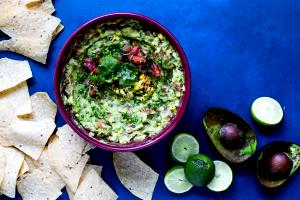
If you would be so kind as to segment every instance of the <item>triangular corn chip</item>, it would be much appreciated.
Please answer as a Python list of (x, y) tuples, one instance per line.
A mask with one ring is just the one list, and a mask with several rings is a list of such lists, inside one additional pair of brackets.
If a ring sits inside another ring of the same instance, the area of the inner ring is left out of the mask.
[(17, 184), (18, 191), (22, 197), (23, 200), (56, 200), (62, 193), (58, 188), (46, 179), (44, 175), (40, 170), (36, 169), (33, 170), (23, 175), (18, 179)]
[(158, 174), (142, 161), (132, 152), (117, 152), (113, 154), (113, 161), (116, 172), (120, 181), (130, 192), (136, 196), (141, 199), (148, 200), (152, 199), (153, 192), (158, 179)]
[(13, 106), (15, 113), (16, 116), (22, 116), (30, 114), (32, 111), (31, 103), (28, 88), (26, 81), (24, 81), (14, 87), (13, 87), (2, 92), (0, 92), (0, 101), (4, 100), (7, 101)]
[(35, 169), (39, 169), (43, 174), (48, 181), (60, 190), (65, 186), (65, 184), (62, 179), (50, 165), (49, 160), (48, 153), (48, 149), (46, 146), (45, 148), (38, 160), (34, 160), (26, 155), (25, 159), (29, 165), (31, 171)]
[(32, 74), (28, 61), (22, 61), (12, 60), (7, 58), (4, 58), (0, 59), (0, 92), (1, 92), (10, 88), (11, 88), (32, 77)]
[[(87, 164), (85, 167), (80, 179), (79, 184), (80, 185), (81, 183), (83, 178), (89, 170), (93, 169), (97, 172), (99, 176), (101, 176), (102, 170), (102, 166)], [(70, 200), (74, 200), (75, 192), (72, 192), (67, 185), (66, 189)]]
[(33, 94), (30, 99), (32, 107), (32, 113), (24, 118), (26, 120), (34, 120), (53, 119), (54, 122), (57, 111), (57, 107), (55, 103), (50, 99), (49, 95), (45, 92), (38, 92), (34, 94)]
[(1, 21), (0, 26), (0, 30), (12, 38), (0, 42), (0, 50), (7, 50), (22, 54), (23, 55), (33, 59), (44, 64), (46, 63), (47, 56), (50, 44), (54, 33), (60, 23), (60, 19), (41, 11), (32, 10), (28, 9), (24, 5), (20, 5), (10, 8), (10, 11), (0, 16)]
[(24, 5), (29, 9), (37, 10), (45, 12), (49, 14), (52, 14), (55, 10), (55, 9), (51, 0), (20, 0), (20, 3)]
[(74, 200), (103, 200), (101, 199), (110, 200), (116, 200), (118, 197), (116, 193), (108, 186), (96, 171), (95, 169), (91, 168), (92, 169), (87, 169), (87, 171), (83, 173), (83, 177), (81, 178), (81, 182), (79, 185), (74, 197)]
[(8, 147), (8, 148), (0, 146), (0, 151), (5, 155), (6, 161), (4, 177), (0, 186), (0, 193), (1, 193), (11, 198), (15, 198), (16, 186), (16, 182), (19, 172), (20, 169), (24, 159), (24, 154), (13, 147)]
[(79, 183), (80, 178), (86, 164), (89, 159), (88, 155), (83, 153), (84, 147), (85, 149), (85, 144), (78, 140), (83, 140), (78, 136), (74, 132), (70, 131), (68, 125), (66, 125), (61, 128), (59, 128), (57, 134), (54, 136), (52, 136), (48, 143), (48, 153), (50, 164), (61, 177), (64, 181), (69, 189), (73, 192), (75, 192)]

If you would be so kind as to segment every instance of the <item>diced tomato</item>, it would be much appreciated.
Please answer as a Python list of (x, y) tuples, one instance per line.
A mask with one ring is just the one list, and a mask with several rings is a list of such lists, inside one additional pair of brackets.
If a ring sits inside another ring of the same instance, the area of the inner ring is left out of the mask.
[(160, 77), (161, 76), (161, 72), (158, 65), (156, 64), (152, 64), (151, 68), (152, 74), (156, 77)]
[(134, 45), (133, 47), (132, 45), (131, 52), (134, 56), (137, 56), (139, 52), (139, 46), (138, 45)]
[(99, 120), (100, 121), (96, 122), (97, 127), (100, 128), (104, 128), (104, 127), (103, 123)]
[(146, 62), (146, 58), (143, 56), (132, 56), (132, 61), (133, 59), (134, 64), (139, 65)]

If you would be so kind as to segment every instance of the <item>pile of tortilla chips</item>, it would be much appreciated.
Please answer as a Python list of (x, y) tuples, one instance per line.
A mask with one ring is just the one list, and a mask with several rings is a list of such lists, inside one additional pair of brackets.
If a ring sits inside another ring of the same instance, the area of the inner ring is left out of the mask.
[(0, 176), (0, 193), (14, 199), (16, 192), (16, 187), (24, 200), (53, 200), (58, 198), (62, 194), (61, 190), (66, 186), (71, 199), (117, 199), (117, 194), (105, 183), (101, 177), (101, 173), (102, 167), (88, 164), (89, 158), (87, 152), (95, 147), (82, 140), (67, 124), (61, 127), (54, 133), (56, 128), (55, 119), (57, 107), (49, 97), (47, 93), (42, 92), (38, 92), (30, 96), (28, 90), (26, 80), (32, 77), (30, 67), (26, 61), (17, 61), (4, 58), (0, 60)]
[(46, 63), (48, 51), (52, 40), (64, 27), (60, 24), (61, 20), (51, 15), (55, 10), (51, 0), (0, 0), (0, 30), (11, 38), (0, 42), (0, 50), (6, 50), (18, 53), (44, 64)]
[[(104, 199), (113, 200), (118, 198), (117, 194), (107, 185), (101, 177), (101, 173), (102, 167), (88, 164), (89, 160), (88, 151), (95, 147), (83, 140), (67, 125), (58, 128), (55, 134), (53, 134), (56, 128), (55, 119), (57, 107), (49, 97), (47, 93), (42, 92), (38, 92), (30, 96), (28, 90), (26, 80), (32, 77), (32, 73), (29, 65), (27, 61), (17, 61), (6, 58), (0, 59), (0, 180), (0, 193), (12, 198), (15, 196), (17, 186), (18, 191), (24, 200), (41, 200), (45, 199), (49, 200), (56, 199), (62, 194), (61, 191), (65, 186), (71, 200), (79, 200), (92, 199), (90, 200)], [(151, 199), (159, 175), (138, 158), (134, 153), (129, 152), (127, 153), (113, 153), (113, 159), (116, 172), (122, 184), (133, 194), (141, 199)]]

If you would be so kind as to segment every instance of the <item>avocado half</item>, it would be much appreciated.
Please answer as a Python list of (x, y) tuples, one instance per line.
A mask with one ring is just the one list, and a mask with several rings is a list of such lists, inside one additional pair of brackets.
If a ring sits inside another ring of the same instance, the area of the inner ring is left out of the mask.
[[(300, 149), (299, 145), (290, 142), (280, 141), (276, 141), (278, 142), (273, 142), (268, 144), (263, 147), (258, 157), (257, 162), (257, 176), (259, 180), (260, 183), (264, 186), (270, 188), (274, 188), (280, 186), (286, 182), (291, 175), (293, 175), (300, 165)], [(280, 179), (275, 179), (275, 177), (270, 175), (266, 171), (266, 165), (264, 161), (265, 160), (271, 155), (278, 152), (282, 152), (286, 154), (292, 163), (292, 165), (285, 177), (281, 177)]]
[[(223, 157), (231, 162), (236, 163), (240, 163), (245, 161), (249, 158), (255, 153), (257, 144), (256, 136), (250, 125), (243, 119), (236, 114), (232, 112), (222, 108), (209, 108), (204, 115), (203, 122), (206, 132), (213, 144), (219, 152)], [(243, 135), (243, 141), (240, 147), (234, 149), (230, 149), (225, 146), (221, 141), (220, 130), (225, 124), (235, 124), (242, 131)]]

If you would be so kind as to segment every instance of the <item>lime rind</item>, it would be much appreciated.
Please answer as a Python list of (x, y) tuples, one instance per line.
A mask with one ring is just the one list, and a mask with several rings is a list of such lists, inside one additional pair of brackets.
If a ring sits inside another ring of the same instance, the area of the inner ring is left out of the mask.
[(258, 123), (264, 126), (275, 126), (279, 124), (282, 121), (283, 117), (283, 111), (281, 106), (275, 99), (268, 97), (260, 97), (253, 102), (251, 106), (251, 110), (250, 112), (253, 119)]
[(176, 161), (181, 163), (185, 163), (190, 156), (196, 154), (200, 153), (199, 152), (200, 147), (198, 142), (195, 137), (189, 134), (183, 133), (181, 133), (174, 138), (171, 148), (171, 152), (172, 158)]
[(184, 170), (187, 180), (193, 184), (194, 186), (201, 187), (206, 185), (211, 181), (215, 174), (215, 166), (212, 160), (207, 156), (203, 154), (195, 154), (189, 158), (185, 165), (185, 169)]
[(189, 191), (193, 186), (186, 178), (184, 172), (184, 167), (182, 166), (176, 166), (172, 168), (171, 168), (166, 174), (164, 178), (164, 183), (168, 190), (174, 193), (180, 194)]
[(214, 160), (216, 161), (213, 161), (215, 165), (215, 176), (207, 186), (211, 191), (217, 192), (221, 192), (227, 190), (230, 186), (232, 182), (233, 178), (233, 174), (231, 169), (229, 166), (229, 165), (222, 161)]

